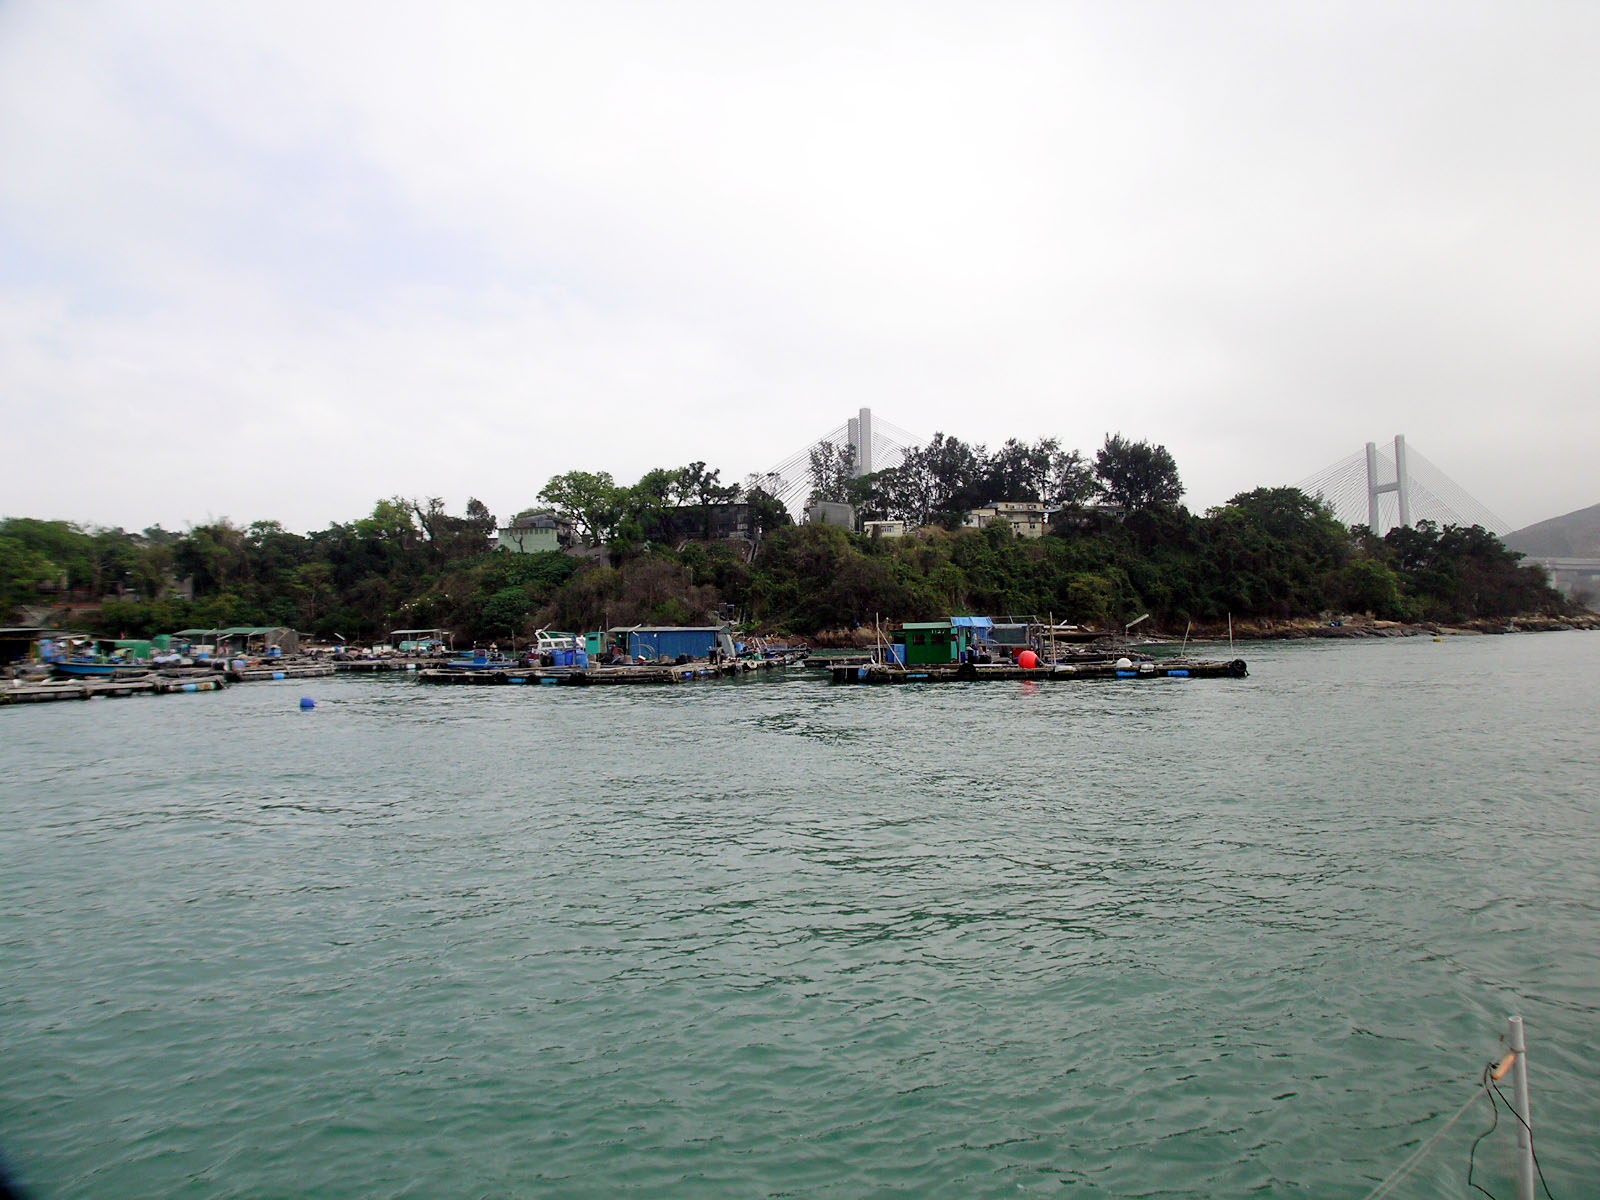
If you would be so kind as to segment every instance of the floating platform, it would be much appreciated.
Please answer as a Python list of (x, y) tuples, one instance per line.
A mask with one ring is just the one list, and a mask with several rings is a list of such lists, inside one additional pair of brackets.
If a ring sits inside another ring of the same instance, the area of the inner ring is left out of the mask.
[(1006, 680), (1030, 682), (1209, 677), (1243, 678), (1248, 674), (1245, 660), (1211, 661), (1173, 659), (1160, 662), (1140, 662), (1124, 667), (1112, 662), (1087, 662), (1071, 664), (1045, 664), (1029, 669), (1009, 664), (960, 664), (904, 667), (873, 664), (858, 666), (841, 665), (830, 668), (830, 682), (841, 684), (882, 684)]
[(336, 658), (331, 665), (332, 671), (342, 673), (373, 673), (414, 671), (430, 668), (437, 668), (441, 663), (441, 659), (434, 657), (427, 658), (406, 657), (382, 659), (348, 659)]
[(510, 663), (502, 667), (432, 668), (417, 671), (417, 680), (422, 683), (486, 686), (600, 686), (652, 684), (675, 684), (704, 679), (734, 677), (758, 671), (780, 669), (803, 662), (805, 654), (797, 653), (758, 660), (744, 659), (715, 664), (704, 662), (634, 665), (576, 667), (520, 667)]
[(814, 669), (830, 669), (836, 666), (854, 666), (869, 665), (873, 660), (873, 651), (869, 648), (857, 648), (855, 649), (832, 649), (811, 651), (806, 661), (807, 666)]
[(333, 666), (313, 664), (285, 664), (280, 666), (253, 666), (235, 670), (231, 669), (226, 672), (227, 678), (233, 682), (248, 682), (332, 676), (335, 672)]
[(145, 676), (93, 681), (72, 681), (25, 683), (14, 681), (8, 686), (0, 687), (0, 705), (150, 695), (220, 691), (226, 686), (226, 680), (216, 673), (204, 678), (168, 678), (153, 673)]
[(508, 666), (501, 668), (449, 668), (445, 667), (425, 668), (417, 672), (417, 680), (422, 683), (485, 686), (561, 684), (574, 672), (569, 668), (541, 668)]

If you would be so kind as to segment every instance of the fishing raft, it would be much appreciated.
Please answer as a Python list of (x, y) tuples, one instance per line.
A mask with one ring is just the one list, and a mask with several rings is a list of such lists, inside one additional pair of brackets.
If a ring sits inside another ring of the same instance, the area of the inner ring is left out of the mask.
[(48, 682), (15, 680), (0, 684), (0, 705), (151, 695), (221, 691), (228, 683), (220, 674), (210, 673), (168, 675), (152, 672), (144, 675), (102, 679), (64, 680)]
[(760, 658), (744, 658), (713, 663), (706, 660), (695, 660), (685, 663), (632, 664), (615, 666), (555, 667), (491, 663), (486, 666), (444, 666), (417, 671), (417, 678), (420, 683), (480, 686), (600, 686), (637, 684), (675, 684), (701, 679), (729, 677), (803, 664), (804, 653), (794, 652)]
[(1246, 661), (1169, 659), (1164, 661), (1118, 662), (1042, 663), (1030, 668), (1010, 663), (984, 664), (968, 662), (948, 665), (841, 664), (829, 668), (830, 681), (837, 684), (883, 684), (1009, 680), (1037, 682), (1116, 679), (1205, 678), (1243, 678), (1248, 674)]

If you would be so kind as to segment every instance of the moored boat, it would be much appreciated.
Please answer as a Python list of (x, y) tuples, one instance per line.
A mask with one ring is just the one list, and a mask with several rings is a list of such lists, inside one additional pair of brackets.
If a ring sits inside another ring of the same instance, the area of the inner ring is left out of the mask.
[(65, 679), (95, 679), (128, 678), (148, 674), (151, 668), (144, 664), (82, 658), (58, 659), (50, 663), (51, 672), (55, 677)]

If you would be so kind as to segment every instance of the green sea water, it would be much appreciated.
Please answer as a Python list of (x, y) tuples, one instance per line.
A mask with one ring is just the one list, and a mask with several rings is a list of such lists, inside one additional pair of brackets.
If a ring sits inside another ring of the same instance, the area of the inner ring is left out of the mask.
[[(832, 687), (811, 673), (654, 689), (438, 688), (391, 676), (239, 685), (223, 693), (0, 709), (0, 1150), (30, 1197), (1011, 1197), (1364, 1197), (1470, 1099), (1512, 1012), (1526, 1017), (1538, 1159), (1556, 1198), (1591, 1196), (1600, 1159), (1600, 636), (1548, 636), (1250, 646), (1248, 679)], [(1393, 1195), (1464, 1195), (1469, 1148), (1492, 1118), (1480, 1100)], [(1475, 1180), (1499, 1198), (1514, 1196), (1509, 1118), (1478, 1147)]]

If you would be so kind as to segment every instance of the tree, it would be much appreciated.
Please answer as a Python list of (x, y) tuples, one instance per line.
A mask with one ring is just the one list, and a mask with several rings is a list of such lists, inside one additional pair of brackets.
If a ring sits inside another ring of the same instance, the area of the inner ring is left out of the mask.
[(926, 447), (912, 453), (919, 458), (931, 484), (932, 509), (935, 514), (964, 514), (983, 502), (983, 474), (987, 456), (984, 446), (971, 446), (957, 438), (936, 432)]
[(334, 572), (332, 567), (325, 562), (311, 562), (295, 569), (287, 579), (287, 588), (299, 606), (301, 624), (309, 627), (314, 625), (322, 614), (325, 606), (333, 595)]
[(392, 560), (403, 557), (417, 544), (419, 531), (413, 520), (413, 502), (397, 496), (376, 502), (372, 514), (354, 523), (355, 532), (360, 539), (374, 547), (380, 547), (381, 556)]
[(496, 519), (493, 513), (478, 498), (470, 497), (465, 510), (465, 518), (483, 531), (486, 537), (494, 532), (496, 528)]
[(175, 545), (173, 555), (174, 565), (179, 572), (192, 578), (196, 597), (223, 592), (243, 583), (249, 576), (249, 558), (245, 534), (225, 518), (212, 524), (194, 527)]
[(681, 489), (681, 472), (669, 469), (657, 468), (646, 472), (632, 488), (625, 489), (620, 498), (625, 518), (638, 523), (642, 529), (659, 522), (663, 514), (679, 507), (685, 502)]
[(1130, 442), (1119, 434), (1107, 436), (1095, 459), (1095, 475), (1106, 499), (1131, 511), (1157, 507), (1172, 507), (1177, 505), (1184, 492), (1175, 461), (1166, 447), (1145, 442)]
[(926, 446), (907, 451), (900, 466), (872, 474), (866, 506), (912, 525), (924, 526), (941, 517), (960, 516), (983, 501), (987, 460), (983, 446), (974, 447), (937, 431)]
[(539, 498), (555, 506), (560, 513), (590, 545), (601, 544), (606, 540), (622, 516), (622, 495), (609, 472), (592, 473), (580, 471), (571, 471), (552, 478), (539, 494)]
[(684, 494), (691, 498), (698, 511), (701, 536), (706, 537), (710, 535), (712, 507), (731, 501), (738, 495), (739, 488), (737, 484), (725, 486), (720, 483), (720, 470), (707, 470), (705, 462), (694, 462), (681, 470), (681, 487)]
[(0, 522), (0, 535), (14, 540), (27, 549), (50, 561), (66, 579), (66, 587), (73, 589), (93, 587), (96, 581), (97, 566), (93, 538), (77, 525), (64, 521), (50, 521), (27, 518), (8, 518)]
[(835, 446), (832, 442), (824, 440), (809, 451), (809, 472), (812, 488), (807, 501), (808, 505), (824, 502), (845, 502), (848, 484), (853, 475), (855, 467), (854, 449), (847, 444)]
[(1079, 506), (1091, 500), (1097, 491), (1094, 469), (1077, 450), (1061, 451), (1052, 439), (1048, 439), (1051, 446), (1048, 469), (1040, 499), (1045, 503), (1066, 506)]
[(933, 479), (913, 451), (900, 466), (873, 473), (868, 479), (870, 486), (868, 507), (888, 518), (903, 521), (912, 526), (920, 526), (929, 523), (934, 503)]
[(1044, 438), (1030, 445), (1011, 438), (983, 464), (980, 504), (1011, 501), (1061, 505), (1081, 504), (1095, 493), (1093, 471), (1077, 451), (1063, 451), (1057, 438)]
[(725, 503), (733, 499), (739, 492), (738, 485), (721, 485), (720, 480), (720, 470), (707, 470), (705, 462), (695, 462), (680, 470), (681, 486), (682, 493), (694, 503), (703, 506)]
[(535, 605), (526, 588), (511, 586), (495, 591), (484, 600), (480, 613), (480, 625), (483, 630), (493, 636), (504, 634), (515, 636), (520, 634)]
[(307, 561), (310, 551), (310, 544), (307, 539), (288, 531), (277, 521), (256, 521), (249, 526), (245, 539), (251, 580), (269, 590), (276, 589), (297, 566)]
[(983, 484), (983, 503), (1008, 502), (1043, 502), (1048, 484), (1051, 450), (1059, 448), (1053, 439), (1045, 439), (1033, 447), (1012, 438), (990, 457), (985, 465)]
[[(1343, 590), (1341, 569), (1353, 551), (1352, 538), (1326, 505), (1295, 487), (1259, 488), (1234, 496), (1227, 504), (1208, 513), (1201, 535), (1202, 551), (1214, 578), (1207, 597), (1223, 610), (1248, 615), (1270, 615), (1285, 618), (1338, 605)], [(1137, 516), (1140, 523), (1174, 519), (1174, 510), (1147, 510)], [(1374, 580), (1361, 581), (1364, 590)]]
[(1521, 555), (1507, 549), (1497, 536), (1479, 526), (1447, 526), (1441, 531), (1433, 521), (1421, 520), (1412, 528), (1398, 527), (1389, 531), (1383, 544), (1392, 565), (1424, 616), (1446, 619), (1512, 616), (1531, 612), (1560, 613), (1566, 604), (1558, 592), (1551, 588), (1543, 569), (1519, 566)]
[(792, 518), (786, 506), (775, 496), (761, 487), (752, 487), (745, 492), (744, 501), (750, 506), (753, 523), (763, 536), (782, 526), (792, 524)]
[(1240, 513), (1275, 543), (1278, 550), (1307, 561), (1315, 570), (1324, 571), (1341, 566), (1350, 556), (1354, 544), (1350, 534), (1326, 503), (1294, 487), (1264, 487), (1234, 496), (1225, 508)]
[(59, 577), (60, 571), (52, 561), (15, 538), (0, 536), (0, 618), (7, 617), (14, 608), (36, 601), (39, 585), (52, 583)]
[(1343, 609), (1352, 612), (1366, 612), (1381, 620), (1406, 620), (1414, 615), (1401, 599), (1399, 579), (1389, 567), (1380, 561), (1362, 558), (1351, 561), (1344, 569), (1339, 579)]
[(617, 494), (618, 520), (611, 540), (613, 551), (630, 549), (638, 543), (649, 541), (670, 542), (698, 527), (703, 536), (709, 527), (711, 506), (733, 500), (740, 491), (738, 485), (721, 485), (720, 470), (708, 470), (704, 462), (699, 461), (674, 469), (657, 468), (647, 472), (630, 488), (619, 488)]
[(427, 542), (429, 559), (436, 567), (444, 563), (487, 553), (489, 549), (489, 536), (494, 530), (494, 517), (479, 500), (469, 500), (466, 516), (460, 517), (447, 515), (443, 498), (430, 497), (425, 506), (413, 499), (410, 504)]

